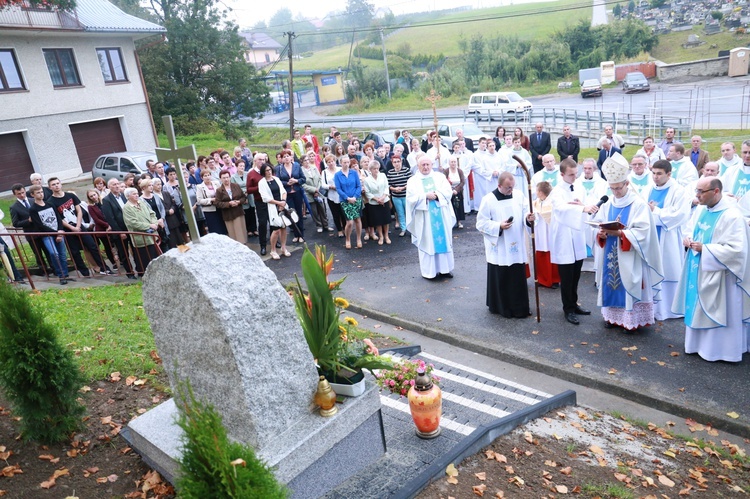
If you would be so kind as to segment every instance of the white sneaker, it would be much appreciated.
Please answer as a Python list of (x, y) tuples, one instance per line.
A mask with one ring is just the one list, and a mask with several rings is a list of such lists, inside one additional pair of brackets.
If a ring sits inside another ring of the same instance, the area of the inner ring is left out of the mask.
[(322, 233), (323, 231), (322, 227), (318, 227), (317, 230), (318, 233)]

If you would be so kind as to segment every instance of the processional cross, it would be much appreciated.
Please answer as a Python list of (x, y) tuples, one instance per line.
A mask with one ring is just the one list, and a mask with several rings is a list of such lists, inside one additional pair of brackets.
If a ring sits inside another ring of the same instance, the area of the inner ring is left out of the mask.
[[(433, 112), (433, 120), (434, 130), (437, 135), (438, 133), (438, 120), (436, 108), (436, 102), (441, 99), (443, 99), (441, 95), (435, 92), (434, 88), (431, 88), (429, 96), (425, 97), (425, 100), (429, 101), (431, 104)], [(436, 158), (438, 162), (438, 168), (440, 168), (440, 149), (438, 146)]]
[(200, 243), (200, 235), (198, 230), (196, 220), (189, 199), (180, 161), (180, 158), (188, 158), (193, 159), (197, 158), (194, 144), (180, 148), (177, 147), (171, 114), (162, 117), (166, 133), (170, 144), (170, 148), (155, 148), (156, 155), (159, 162), (168, 162), (172, 161), (176, 166), (177, 178), (185, 212), (187, 217), (188, 227), (191, 240), (194, 243)]

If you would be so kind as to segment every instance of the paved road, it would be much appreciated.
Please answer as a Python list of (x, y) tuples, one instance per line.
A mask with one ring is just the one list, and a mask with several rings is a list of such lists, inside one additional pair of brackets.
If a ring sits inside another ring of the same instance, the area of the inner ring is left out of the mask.
[[(614, 111), (626, 113), (690, 118), (694, 128), (750, 128), (750, 77), (719, 77), (715, 78), (692, 78), (678, 84), (653, 82), (651, 92), (625, 95), (620, 87), (605, 89), (602, 97), (583, 99), (577, 94), (557, 94), (528, 98), (536, 108), (576, 109), (582, 111)], [(344, 115), (333, 118), (342, 128), (363, 129), (388, 129), (400, 127), (427, 128), (432, 125), (432, 114), (427, 105), (423, 111), (408, 111), (369, 113), (353, 116)], [(322, 117), (316, 113), (324, 108), (304, 108), (295, 111), (295, 119), (300, 122), (317, 123)], [(270, 126), (288, 124), (288, 114), (283, 113), (266, 116), (257, 122), (260, 126)], [(438, 110), (438, 117), (465, 111), (466, 105), (455, 107)], [(395, 116), (405, 118), (399, 125), (383, 122), (383, 118), (390, 118)], [(353, 126), (348, 126), (346, 121), (352, 118), (372, 118), (363, 122), (358, 122)]]
[[(485, 305), (486, 267), (480, 235), (473, 228), (473, 216), (465, 222), (466, 229), (454, 232), (456, 266), (454, 279), (437, 282), (424, 281), (420, 276), (416, 251), (407, 238), (394, 237), (392, 246), (379, 246), (371, 241), (361, 250), (346, 251), (338, 238), (308, 231), (308, 243), (322, 242), (335, 252), (334, 277), (347, 276), (342, 294), (373, 317), (470, 350), (614, 394), (662, 410), (712, 423), (750, 438), (750, 393), (746, 387), (750, 374), (750, 354), (739, 364), (711, 363), (683, 353), (683, 325), (678, 321), (665, 321), (636, 334), (627, 334), (603, 329), (601, 317), (596, 310), (577, 327), (564, 322), (558, 291), (540, 289), (542, 321), (539, 325), (534, 319), (510, 320), (489, 314)], [(299, 270), (300, 251), (294, 251), (292, 258), (267, 262), (282, 282), (290, 282)], [(579, 291), (582, 305), (595, 309), (595, 291), (592, 273), (584, 273)], [(732, 411), (739, 413), (741, 418), (734, 420), (725, 415)], [(530, 289), (533, 304), (533, 282)]]

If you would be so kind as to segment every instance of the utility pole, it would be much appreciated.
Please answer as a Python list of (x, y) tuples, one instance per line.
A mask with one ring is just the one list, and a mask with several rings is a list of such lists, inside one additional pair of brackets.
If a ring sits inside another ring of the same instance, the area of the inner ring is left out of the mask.
[(380, 34), (382, 46), (383, 55), (385, 66), (385, 71), (387, 83), (388, 97), (390, 101), (391, 98), (391, 88), (389, 76), (386, 49), (384, 38), (383, 28), (381, 26), (380, 30)]
[(289, 102), (289, 126), (290, 139), (291, 141), (294, 137), (293, 131), (295, 127), (294, 110), (293, 72), (293, 58), (292, 41), (295, 36), (294, 32), (290, 31), (285, 34), (288, 36), (288, 49), (289, 71), (288, 80)]

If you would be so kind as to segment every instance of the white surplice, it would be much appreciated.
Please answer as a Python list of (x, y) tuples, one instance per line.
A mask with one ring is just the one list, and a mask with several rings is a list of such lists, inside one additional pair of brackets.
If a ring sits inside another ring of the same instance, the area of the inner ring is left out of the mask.
[[(439, 274), (452, 272), (454, 265), (454, 261), (452, 245), (452, 229), (456, 222), (456, 218), (451, 204), (452, 190), (451, 186), (444, 174), (434, 171), (427, 175), (418, 172), (408, 180), (406, 192), (406, 217), (407, 229), (411, 235), (412, 243), (418, 248), (421, 273), (423, 277), (432, 278)], [(430, 221), (429, 206), (431, 202), (427, 200), (423, 182), (426, 177), (432, 177), (442, 219), (443, 233), (435, 233)], [(436, 238), (444, 239), (449, 251), (442, 253), (436, 253), (434, 242)]]
[(654, 185), (644, 191), (643, 197), (646, 202), (650, 202), (653, 191), (668, 191), (665, 196), (663, 208), (655, 206), (652, 211), (653, 218), (656, 225), (663, 265), (664, 277), (661, 287), (661, 300), (655, 304), (655, 319), (663, 320), (683, 317), (683, 315), (671, 312), (672, 303), (676, 292), (678, 282), (682, 272), (682, 266), (685, 254), (684, 247), (682, 241), (684, 233), (682, 229), (690, 219), (692, 197), (678, 184), (671, 178), (661, 187)]
[[(498, 201), (492, 192), (486, 195), (481, 202), (477, 218), (476, 229), (483, 234), (486, 259), (488, 263), (500, 266), (509, 266), (515, 264), (528, 262), (526, 246), (526, 234), (524, 230), (528, 205), (524, 197), (518, 190), (514, 189), (512, 193), (512, 199)], [(502, 236), (499, 235), (500, 224), (509, 219), (512, 215), (513, 223), (509, 229), (503, 230)]]
[(552, 205), (552, 213), (550, 225), (550, 253), (551, 262), (555, 264), (571, 264), (584, 259), (587, 257), (585, 231), (587, 227), (583, 222), (588, 215), (583, 213), (583, 204), (585, 196), (585, 190), (579, 183), (569, 184), (561, 179), (546, 201)]
[(675, 312), (685, 314), (688, 286), (698, 286), (698, 304), (692, 317), (685, 317), (686, 327), (685, 353), (696, 353), (704, 359), (710, 361), (738, 362), (742, 360), (742, 354), (750, 350), (750, 264), (747, 249), (750, 238), (749, 229), (735, 203), (724, 196), (713, 208), (702, 206), (697, 207), (685, 230), (686, 235), (693, 237), (695, 227), (703, 213), (723, 211), (715, 224), (710, 243), (704, 243), (698, 267), (691, 276), (690, 269), (684, 266), (673, 306)]
[(672, 177), (679, 185), (685, 186), (699, 177), (698, 172), (695, 166), (692, 162), (689, 156), (685, 156), (679, 161), (671, 161), (672, 169)]

